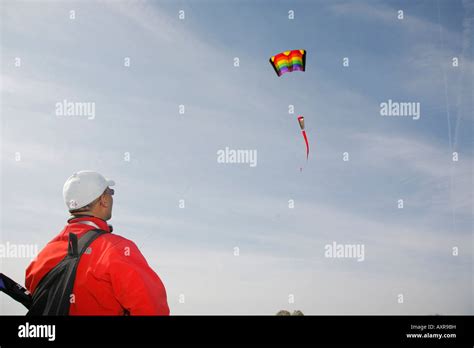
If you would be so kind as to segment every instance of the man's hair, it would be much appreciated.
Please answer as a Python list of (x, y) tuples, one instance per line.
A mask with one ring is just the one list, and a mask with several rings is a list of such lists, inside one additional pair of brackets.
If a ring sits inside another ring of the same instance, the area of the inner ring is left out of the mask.
[(102, 194), (100, 196), (90, 203), (83, 207), (76, 209), (69, 210), (70, 215), (71, 214), (75, 214), (78, 213), (87, 212), (91, 210), (99, 201)]

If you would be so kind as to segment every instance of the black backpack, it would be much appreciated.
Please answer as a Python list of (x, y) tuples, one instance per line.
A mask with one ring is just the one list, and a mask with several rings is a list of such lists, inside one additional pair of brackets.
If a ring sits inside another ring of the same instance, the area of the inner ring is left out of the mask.
[(33, 293), (30, 307), (27, 316), (45, 316), (49, 315), (62, 316), (69, 315), (70, 299), (73, 290), (76, 273), (79, 261), (82, 255), (94, 240), (107, 232), (99, 229), (94, 229), (89, 231), (82, 237), (78, 240), (76, 234), (72, 233), (69, 234), (68, 250), (66, 257), (43, 277)]

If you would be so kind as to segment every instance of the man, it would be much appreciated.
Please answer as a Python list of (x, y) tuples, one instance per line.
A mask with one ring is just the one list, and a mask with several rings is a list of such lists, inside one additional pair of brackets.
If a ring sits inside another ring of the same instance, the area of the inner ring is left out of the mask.
[(140, 251), (132, 241), (112, 233), (112, 227), (105, 222), (112, 218), (112, 211), (114, 190), (109, 187), (115, 184), (112, 180), (107, 180), (99, 173), (92, 171), (80, 171), (68, 178), (63, 188), (63, 197), (71, 215), (66, 226), (55, 238), (48, 243), (26, 270), (26, 288), (33, 293), (43, 277), (67, 255), (69, 233), (75, 233), (79, 239), (91, 229), (101, 229), (107, 233), (94, 240), (79, 261), (69, 311), (69, 315), (169, 315), (166, 290), (158, 275), (150, 268)]

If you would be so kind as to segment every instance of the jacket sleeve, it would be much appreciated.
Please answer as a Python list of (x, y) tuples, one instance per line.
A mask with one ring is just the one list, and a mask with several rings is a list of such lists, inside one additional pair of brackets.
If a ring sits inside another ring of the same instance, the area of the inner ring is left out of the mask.
[(108, 271), (114, 295), (119, 303), (132, 315), (169, 315), (170, 311), (167, 302), (167, 296), (165, 288), (161, 280), (158, 276), (150, 267), (136, 245), (127, 239), (116, 244), (107, 250), (105, 262), (108, 264)]

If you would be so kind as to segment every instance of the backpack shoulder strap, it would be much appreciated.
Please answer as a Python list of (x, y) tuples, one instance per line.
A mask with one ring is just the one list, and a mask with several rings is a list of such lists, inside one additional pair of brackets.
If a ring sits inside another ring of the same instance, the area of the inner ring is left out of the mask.
[(81, 256), (93, 241), (99, 237), (108, 232), (98, 229), (92, 229), (83, 236), (78, 240), (77, 235), (73, 233), (69, 233), (68, 255), (75, 257)]
[(77, 257), (78, 255), (78, 242), (77, 235), (73, 233), (69, 233), (68, 240), (68, 256)]

